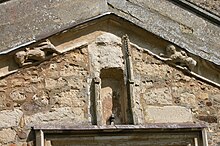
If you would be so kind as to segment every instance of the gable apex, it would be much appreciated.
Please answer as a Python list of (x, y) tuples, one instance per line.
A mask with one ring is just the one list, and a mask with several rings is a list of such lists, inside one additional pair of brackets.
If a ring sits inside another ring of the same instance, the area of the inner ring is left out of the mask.
[[(210, 12), (200, 9), (196, 6), (189, 4), (183, 0), (181, 0), (177, 3), (166, 1), (158, 1), (150, 2), (141, 0), (137, 1), (131, 0), (132, 1), (123, 0), (120, 2), (113, 0), (99, 0), (95, 2), (81, 1), (73, 1), (68, 4), (64, 2), (59, 2), (51, 1), (38, 3), (35, 5), (31, 5), (32, 1), (24, 4), (34, 6), (32, 7), (23, 8), (23, 4), (24, 0), (17, 0), (20, 2), (8, 2), (0, 4), (1, 10), (3, 10), (12, 7), (17, 7), (18, 9), (12, 11), (20, 11), (15, 15), (19, 15), (12, 23), (11, 20), (5, 18), (12, 18), (11, 13), (1, 13), (7, 17), (3, 17), (3, 26), (7, 25), (6, 29), (4, 26), (2, 33), (3, 39), (1, 36), (0, 39), (1, 44), (0, 51), (6, 50), (5, 51), (9, 50), (14, 47), (29, 41), (38, 40), (38, 37), (44, 36), (58, 32), (89, 20), (95, 19), (100, 16), (103, 16), (107, 14), (112, 14), (131, 22), (136, 25), (182, 48), (193, 54), (219, 65), (220, 59), (218, 50), (219, 42), (219, 36), (220, 30), (218, 25), (213, 24), (213, 21), (208, 21), (204, 16), (211, 14)], [(44, 5), (47, 13), (52, 15), (45, 15), (45, 17), (50, 16), (44, 20), (40, 20), (36, 14), (31, 14), (35, 11), (31, 11), (26, 17), (30, 19), (23, 19), (22, 16), (23, 11), (28, 12), (30, 8), (34, 9), (38, 7), (40, 8), (35, 10), (40, 14), (41, 14), (43, 10), (42, 5)], [(60, 14), (66, 14), (68, 11), (73, 13), (67, 17)], [(17, 18), (21, 18), (24, 25), (20, 25), (21, 23)], [(181, 3), (185, 4), (185, 6), (189, 6), (191, 8), (184, 7)], [(34, 22), (35, 18), (39, 23)], [(209, 16), (209, 18), (214, 18), (214, 16)], [(215, 20), (219, 20), (218, 15)], [(20, 28), (15, 29), (16, 25)], [(85, 7), (89, 7), (89, 9), (84, 9)], [(61, 11), (65, 8), (67, 11)], [(195, 11), (189, 8), (195, 9)], [(17, 29), (20, 33), (18, 34)], [(4, 33), (9, 33), (8, 35)]]

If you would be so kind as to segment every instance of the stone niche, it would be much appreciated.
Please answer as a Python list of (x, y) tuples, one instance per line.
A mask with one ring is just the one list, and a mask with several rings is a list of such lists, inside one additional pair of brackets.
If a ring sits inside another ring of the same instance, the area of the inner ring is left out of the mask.
[(128, 117), (128, 103), (126, 90), (126, 86), (124, 81), (123, 72), (121, 69), (113, 68), (110, 68), (106, 69), (102, 69), (101, 72), (100, 76), (101, 80), (101, 85), (100, 96), (102, 104), (103, 122), (110, 126), (111, 122), (114, 122), (114, 124), (126, 124), (130, 122), (131, 121)]

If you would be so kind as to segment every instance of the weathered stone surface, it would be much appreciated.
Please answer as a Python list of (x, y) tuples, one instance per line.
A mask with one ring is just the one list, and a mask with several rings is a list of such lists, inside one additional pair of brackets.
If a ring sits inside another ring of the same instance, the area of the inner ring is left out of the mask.
[(7, 81), (3, 79), (3, 80), (0, 81), (0, 87), (6, 87), (7, 85)]
[(154, 88), (156, 89), (152, 89), (148, 91), (146, 91), (143, 93), (143, 97), (147, 105), (168, 105), (172, 104), (172, 99), (171, 90), (168, 88)]
[[(213, 24), (182, 8), (169, 1), (157, 0), (154, 1), (150, 0), (128, 0), (130, 1), (123, 0), (119, 2), (116, 0), (108, 0), (108, 4), (109, 4), (112, 11), (118, 15), (132, 22), (141, 26), (145, 29), (157, 35), (178, 45), (192, 53), (206, 59), (211, 61), (219, 65), (220, 63), (220, 58), (218, 49), (219, 39), (219, 34), (220, 30), (219, 27)], [(187, 35), (181, 31), (181, 26), (183, 25), (190, 29), (194, 33), (190, 33)], [(213, 49), (207, 49), (211, 47)], [(204, 53), (204, 51), (210, 53)]]
[(180, 123), (189, 122), (193, 122), (192, 115), (190, 110), (184, 107), (178, 106), (165, 106), (161, 107), (155, 106), (146, 106), (145, 111), (145, 122), (148, 123)]
[(34, 143), (32, 142), (12, 142), (9, 144), (1, 145), (4, 146), (34, 146)]
[(37, 106), (42, 107), (43, 107), (49, 104), (49, 100), (48, 102), (49, 97), (45, 95), (43, 95), (39, 96), (35, 94), (32, 98), (33, 101)]
[[(107, 33), (97, 37), (96, 42), (96, 43), (90, 45), (88, 50), (90, 55), (91, 64), (95, 72), (96, 73), (100, 73), (98, 72), (103, 68), (123, 68), (124, 61), (123, 61), (122, 57), (123, 55), (122, 50), (120, 44), (121, 44), (120, 40), (121, 39), (116, 36), (112, 34), (108, 33)], [(99, 76), (98, 74), (96, 75)]]
[(5, 92), (1, 91), (0, 92), (0, 109), (3, 109), (4, 107), (6, 97)]
[(0, 144), (1, 144), (4, 143), (2, 144), (12, 142), (15, 140), (16, 132), (13, 130), (9, 128), (10, 129), (2, 129), (0, 132)]
[(104, 33), (106, 34), (102, 34), (102, 35), (97, 37), (95, 42), (96, 42), (97, 45), (114, 45), (112, 46), (117, 45), (115, 46), (120, 45), (121, 45), (121, 39), (118, 37), (117, 37), (114, 35), (110, 33)]
[[(94, 17), (107, 11), (107, 4), (104, 0), (90, 1), (83, 1), (79, 0), (75, 1), (68, 0), (56, 1), (40, 1), (34, 0), (28, 1), (19, 0), (11, 2), (11, 1), (0, 4), (0, 19), (1, 17), (0, 28), (1, 32), (0, 39), (0, 47), (2, 51), (8, 48), (29, 41), (27, 40), (32, 40), (40, 35), (46, 34), (56, 30), (62, 27), (68, 26), (71, 23), (79, 23), (79, 22), (89, 18)], [(13, 36), (17, 36), (16, 38)]]
[[(208, 93), (204, 93), (200, 92), (202, 93), (197, 93), (196, 96), (198, 99), (205, 100), (209, 99), (209, 94)], [(219, 95), (219, 97), (220, 97), (220, 96)]]
[[(141, 70), (139, 71), (145, 72), (146, 76), (146, 81), (153, 81), (155, 82), (165, 80), (169, 80), (171, 76), (172, 68), (168, 67), (170, 66), (165, 65), (149, 64), (145, 64), (143, 63), (141, 67)], [(152, 70), (155, 70), (155, 72), (152, 72)]]
[(45, 79), (45, 87), (47, 90), (58, 89), (63, 87), (68, 83), (62, 78), (57, 79), (59, 80), (50, 79), (52, 78), (49, 78)]
[(16, 134), (17, 134), (17, 136), (21, 139), (26, 139), (27, 137), (27, 133), (25, 132), (26, 131), (18, 130)]
[(204, 8), (209, 10), (218, 15), (220, 15), (220, 1), (216, 0), (207, 0), (209, 1), (205, 0), (189, 0), (192, 2), (198, 5), (203, 7)]
[(71, 124), (71, 126), (76, 126), (80, 124), (80, 125), (84, 124), (88, 124), (87, 118), (86, 120), (85, 118), (85, 114), (82, 108), (76, 108), (64, 107), (62, 108), (57, 108), (51, 109), (51, 111), (46, 112), (42, 113), (38, 113), (31, 116), (26, 116), (25, 118), (25, 122), (27, 126), (41, 125), (52, 124), (57, 124), (62, 125)]
[(58, 103), (62, 106), (82, 107), (85, 106), (86, 103), (85, 98), (84, 99), (81, 95), (80, 97), (80, 91), (78, 90), (72, 90), (64, 92), (63, 92), (59, 94), (59, 97), (55, 100), (57, 100), (57, 104)]
[[(126, 115), (127, 109), (127, 98), (120, 97), (126, 97), (127, 89), (123, 86), (125, 83), (125, 67), (124, 58), (121, 47), (121, 41), (119, 35), (102, 32), (97, 32), (88, 35), (82, 36), (83, 41), (88, 40), (88, 46), (81, 48), (71, 50), (61, 55), (56, 56), (38, 65), (26, 68), (22, 68), (18, 72), (8, 76), (3, 79), (4, 84), (0, 89), (0, 95), (3, 105), (10, 99), (18, 96), (11, 96), (13, 91), (21, 91), (25, 93), (25, 102), (20, 105), (18, 103), (16, 108), (21, 108), (23, 112), (19, 110), (14, 111), (10, 110), (0, 112), (0, 127), (7, 127), (24, 128), (37, 125), (65, 125), (78, 126), (91, 125), (93, 119), (97, 118), (94, 113), (98, 110), (103, 112), (105, 121), (109, 121), (112, 111), (115, 115), (115, 124), (124, 122), (127, 117), (121, 120), (116, 118)], [(188, 75), (161, 61), (156, 59), (133, 43), (132, 49), (132, 61), (134, 77), (134, 97), (131, 104), (133, 112), (140, 122), (140, 125), (148, 123), (171, 123), (194, 122), (205, 122), (209, 127), (210, 141), (218, 139), (216, 134), (218, 130), (220, 99), (219, 101), (220, 90)], [(97, 97), (103, 98), (101, 105), (97, 110), (95, 106), (98, 102), (94, 100), (94, 85), (92, 81), (95, 77), (99, 77), (100, 80), (95, 82), (99, 82), (97, 93)], [(10, 144), (19, 143), (20, 138), (25, 137), (25, 133), (17, 133), (18, 138)], [(141, 40), (137, 37), (132, 38), (137, 40), (137, 44)], [(13, 105), (17, 100), (9, 102)], [(65, 51), (65, 45), (60, 45)], [(24, 114), (24, 121), (20, 118)], [(63, 36), (57, 35), (63, 40)], [(67, 44), (71, 48), (71, 43)], [(24, 124), (18, 125), (19, 122)]]
[(0, 123), (0, 128), (5, 128), (18, 126), (20, 119), (21, 118), (23, 114), (22, 111), (15, 109), (14, 111), (8, 110), (0, 111), (0, 120), (1, 118)]
[(9, 96), (10, 96), (10, 97), (13, 101), (17, 103), (21, 103), (25, 101), (26, 100), (26, 96), (24, 90), (20, 89), (21, 90), (18, 89), (13, 91), (12, 91)]
[(220, 94), (217, 94), (210, 97), (215, 101), (213, 102), (215, 102), (219, 104), (220, 104)]
[(195, 107), (196, 105), (196, 99), (195, 95), (187, 92), (183, 92), (185, 93), (181, 93), (179, 97), (180, 99), (180, 101), (179, 101), (182, 105), (187, 106)]
[(199, 116), (198, 119), (202, 121), (204, 121), (210, 123), (217, 123), (217, 117), (215, 116)]
[(25, 82), (23, 78), (19, 78), (15, 79), (11, 81), (12, 87), (20, 87), (25, 84), (23, 83)]

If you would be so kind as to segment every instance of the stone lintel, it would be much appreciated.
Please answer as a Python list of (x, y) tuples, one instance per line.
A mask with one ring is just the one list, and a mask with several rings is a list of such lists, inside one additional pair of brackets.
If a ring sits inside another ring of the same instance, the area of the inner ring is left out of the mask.
[(32, 127), (34, 131), (35, 130), (41, 130), (45, 132), (45, 133), (49, 133), (57, 131), (67, 131), (65, 130), (72, 131), (108, 131), (113, 132), (126, 130), (137, 131), (156, 130), (177, 130), (179, 129), (184, 130), (199, 130), (203, 129), (207, 127), (205, 124), (199, 123), (158, 123), (154, 124), (150, 123), (149, 124), (141, 125), (116, 125), (98, 126), (95, 125), (82, 127), (81, 126), (77, 127), (69, 125), (40, 125)]

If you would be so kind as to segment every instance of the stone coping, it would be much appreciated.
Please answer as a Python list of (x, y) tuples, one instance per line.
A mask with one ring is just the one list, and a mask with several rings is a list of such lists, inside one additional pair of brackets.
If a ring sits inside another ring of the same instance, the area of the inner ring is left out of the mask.
[[(58, 29), (57, 29), (53, 31), (43, 33), (39, 34), (41, 35), (35, 36), (34, 40), (28, 41), (25, 43), (21, 43), (21, 44), (11, 48), (9, 48), (5, 50), (0, 50), (0, 55), (5, 55), (14, 51), (20, 48), (25, 47), (34, 43), (36, 43), (36, 42), (52, 36), (55, 35), (63, 33), (71, 29), (72, 29), (77, 26), (80, 26), (86, 23), (86, 26), (89, 25), (88, 23), (95, 20), (102, 19), (98, 21), (100, 21), (107, 19), (108, 19), (108, 17), (111, 16), (116, 16), (116, 15), (110, 12), (107, 12), (102, 14), (96, 16), (96, 17), (89, 18), (85, 20), (74, 22), (73, 22), (69, 24), (64, 25)], [(109, 16), (107, 17), (105, 16)]]

